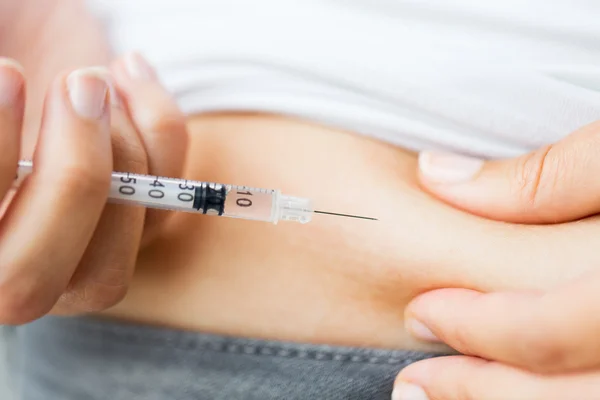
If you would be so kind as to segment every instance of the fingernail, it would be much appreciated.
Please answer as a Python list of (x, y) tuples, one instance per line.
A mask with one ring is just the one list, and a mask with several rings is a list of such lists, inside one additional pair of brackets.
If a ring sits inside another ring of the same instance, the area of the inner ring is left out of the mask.
[(425, 325), (419, 321), (413, 318), (406, 319), (406, 328), (412, 335), (421, 340), (431, 342), (440, 342), (440, 339)]
[(90, 119), (98, 119), (102, 117), (106, 110), (106, 98), (109, 91), (109, 71), (103, 68), (89, 68), (77, 70), (71, 73), (67, 79), (67, 83), (70, 100), (73, 108), (76, 113), (83, 118)]
[(116, 91), (116, 86), (115, 81), (109, 69), (105, 67), (91, 67), (86, 70), (94, 73), (94, 71), (98, 73), (98, 75), (103, 76), (108, 86), (108, 91), (110, 98), (110, 102), (112, 106), (122, 106), (122, 100), (117, 90)]
[(129, 53), (124, 58), (124, 65), (127, 72), (131, 79), (138, 80), (156, 80), (156, 74), (154, 70), (151, 66), (140, 54), (136, 53)]
[(15, 105), (18, 100), (24, 85), (24, 72), (22, 66), (14, 60), (6, 58), (0, 58), (0, 107), (11, 107)]
[(449, 153), (439, 152), (422, 152), (419, 156), (419, 168), (421, 172), (427, 179), (440, 183), (459, 183), (471, 180), (481, 169), (483, 165), (483, 160), (471, 157)]
[(425, 391), (419, 386), (413, 384), (405, 383), (397, 383), (394, 388), (392, 393), (391, 400), (429, 400), (429, 399)]
[(104, 67), (98, 67), (96, 68), (89, 68), (88, 71), (90, 70), (92, 71), (96, 70), (99, 75), (104, 77), (105, 80), (108, 87), (108, 94), (110, 98), (110, 102), (111, 106), (118, 106), (122, 105), (122, 101), (118, 92), (116, 89), (116, 85), (115, 80), (110, 70)]

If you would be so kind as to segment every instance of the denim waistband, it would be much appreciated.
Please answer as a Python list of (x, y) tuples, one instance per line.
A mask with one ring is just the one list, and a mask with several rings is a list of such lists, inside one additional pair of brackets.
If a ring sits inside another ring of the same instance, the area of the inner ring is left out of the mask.
[(20, 390), (23, 400), (136, 400), (196, 399), (225, 400), (315, 399), (336, 400), (389, 400), (395, 375), (405, 366), (416, 361), (438, 355), (411, 351), (389, 350), (321, 345), (233, 337), (146, 326), (108, 320), (81, 318), (47, 317), (18, 329)]

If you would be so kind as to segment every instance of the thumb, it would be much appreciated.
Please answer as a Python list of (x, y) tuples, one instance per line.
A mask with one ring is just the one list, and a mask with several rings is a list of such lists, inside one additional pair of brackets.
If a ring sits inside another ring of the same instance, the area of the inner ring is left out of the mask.
[(484, 217), (508, 222), (527, 223), (554, 223), (570, 221), (595, 214), (600, 212), (600, 123), (598, 122), (580, 129), (559, 142), (511, 160), (486, 161), (454, 154), (435, 152), (422, 152), (419, 158), (419, 179), (424, 188), (437, 197), (456, 207)]

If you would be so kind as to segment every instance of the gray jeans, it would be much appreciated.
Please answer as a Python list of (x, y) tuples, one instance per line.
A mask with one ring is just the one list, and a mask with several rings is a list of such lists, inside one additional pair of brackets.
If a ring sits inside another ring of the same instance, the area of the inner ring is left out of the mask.
[(205, 334), (85, 318), (67, 318), (48, 317), (17, 329), (18, 359), (15, 363), (22, 400), (164, 400), (187, 399), (233, 400), (308, 399), (341, 400), (389, 400), (395, 375), (407, 364), (436, 355), (416, 352), (328, 346), (248, 339)]

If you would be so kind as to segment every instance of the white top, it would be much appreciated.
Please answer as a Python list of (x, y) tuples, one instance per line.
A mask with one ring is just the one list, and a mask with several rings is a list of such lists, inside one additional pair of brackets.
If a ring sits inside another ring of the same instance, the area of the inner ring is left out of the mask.
[(596, 0), (123, 0), (87, 0), (104, 21), (116, 52), (138, 50), (156, 65), (160, 76), (188, 114), (220, 110), (249, 110), (288, 114), (370, 136), (410, 149), (443, 148), (487, 157), (512, 156), (554, 141), (584, 125), (600, 118), (600, 2)]

